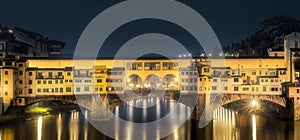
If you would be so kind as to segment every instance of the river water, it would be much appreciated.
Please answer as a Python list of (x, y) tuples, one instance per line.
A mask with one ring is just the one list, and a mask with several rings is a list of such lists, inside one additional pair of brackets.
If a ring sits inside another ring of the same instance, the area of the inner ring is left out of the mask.
[[(268, 140), (296, 140), (300, 139), (300, 122), (287, 121), (279, 119), (252, 114), (239, 113), (229, 109), (220, 108), (215, 110), (213, 116), (214, 120), (204, 128), (195, 128), (191, 119), (187, 120), (180, 128), (176, 129), (173, 133), (163, 139), (171, 140), (172, 139), (176, 140), (191, 139), (199, 139), (208, 140), (212, 139), (217, 140), (261, 140), (259, 139)], [(94, 140), (92, 139), (103, 140), (110, 139), (95, 128), (86, 120), (83, 114), (89, 115), (88, 111), (83, 111), (83, 113), (76, 111), (72, 111), (68, 112), (63, 112), (58, 114), (39, 117), (37, 119), (24, 121), (17, 124), (7, 125), (9, 126), (0, 127), (0, 140), (12, 140), (14, 139), (27, 140)], [(114, 110), (114, 114), (119, 114), (120, 118), (139, 123), (153, 121), (153, 119), (165, 116), (170, 110), (175, 103), (171, 101), (165, 100), (159, 102), (159, 107), (153, 107), (149, 110), (131, 110), (127, 107), (130, 103), (121, 105)], [(131, 126), (127, 126), (123, 129), (115, 133), (119, 139), (132, 139), (132, 135), (136, 132), (131, 132)], [(187, 115), (189, 111), (188, 107), (183, 106), (181, 115)]]

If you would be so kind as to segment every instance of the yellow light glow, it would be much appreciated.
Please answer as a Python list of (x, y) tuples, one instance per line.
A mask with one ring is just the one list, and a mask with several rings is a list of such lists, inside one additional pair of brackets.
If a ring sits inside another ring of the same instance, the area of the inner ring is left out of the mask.
[(258, 102), (256, 100), (252, 100), (251, 102), (251, 106), (254, 107), (258, 105)]

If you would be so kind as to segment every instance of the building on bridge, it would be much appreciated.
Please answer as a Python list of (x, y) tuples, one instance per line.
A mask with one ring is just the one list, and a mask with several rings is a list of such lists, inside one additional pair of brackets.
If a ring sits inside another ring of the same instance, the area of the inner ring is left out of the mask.
[[(281, 96), (286, 98), (295, 102), (299, 100), (300, 94), (300, 89), (299, 82), (300, 76), (299, 53), (298, 44), (300, 37), (300, 33), (294, 33), (285, 37), (284, 53), (283, 57), (276, 55), (268, 57), (259, 58), (249, 57), (229, 57), (224, 60), (217, 58), (208, 59), (206, 56), (190, 59), (179, 58), (172, 60), (155, 58), (155, 59), (148, 58), (135, 60), (121, 59), (116, 60), (104, 59), (91, 60), (85, 59), (75, 60), (81, 63), (93, 63), (94, 65), (90, 67), (81, 68), (74, 66), (73, 59), (41, 58), (36, 58), (4, 59), (0, 71), (1, 78), (0, 81), (0, 94), (2, 106), (2, 112), (6, 110), (8, 106), (24, 106), (28, 105), (30, 100), (48, 96), (72, 96), (75, 94), (122, 94), (129, 90), (138, 92), (157, 91), (166, 91), (179, 92), (182, 94), (196, 93), (201, 94), (214, 94), (221, 93), (235, 95), (249, 95)], [(212, 62), (218, 64), (222, 64), (219, 66), (212, 66)], [(297, 109), (296, 104), (291, 108)]]

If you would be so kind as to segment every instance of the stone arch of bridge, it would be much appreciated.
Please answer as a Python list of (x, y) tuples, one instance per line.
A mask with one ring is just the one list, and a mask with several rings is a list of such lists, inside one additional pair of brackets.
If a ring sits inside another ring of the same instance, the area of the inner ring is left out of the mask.
[(285, 98), (278, 95), (224, 95), (222, 98), (222, 100), (220, 102), (222, 106), (227, 104), (235, 102), (244, 100), (245, 101), (249, 101), (253, 100), (260, 101), (266, 101), (279, 105), (283, 107), (286, 107), (286, 100)]

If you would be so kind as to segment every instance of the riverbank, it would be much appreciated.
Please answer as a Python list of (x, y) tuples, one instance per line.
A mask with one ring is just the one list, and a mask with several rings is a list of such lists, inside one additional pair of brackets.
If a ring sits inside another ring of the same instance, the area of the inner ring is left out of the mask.
[(0, 117), (0, 126), (3, 126), (16, 123), (20, 121), (24, 120), (25, 117), (16, 115), (3, 115), (1, 116)]

